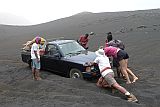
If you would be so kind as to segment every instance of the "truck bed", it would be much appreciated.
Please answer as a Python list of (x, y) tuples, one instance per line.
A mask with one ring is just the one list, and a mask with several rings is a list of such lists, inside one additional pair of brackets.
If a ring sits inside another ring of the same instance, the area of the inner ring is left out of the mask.
[(22, 50), (21, 53), (21, 57), (23, 62), (30, 64), (31, 58), (31, 56), (30, 51)]

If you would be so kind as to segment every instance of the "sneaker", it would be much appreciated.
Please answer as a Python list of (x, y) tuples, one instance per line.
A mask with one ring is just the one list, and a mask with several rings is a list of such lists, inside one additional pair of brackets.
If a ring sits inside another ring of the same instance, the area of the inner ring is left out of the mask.
[(132, 94), (130, 95), (129, 95), (127, 99), (129, 103), (130, 102), (138, 102), (137, 98)]

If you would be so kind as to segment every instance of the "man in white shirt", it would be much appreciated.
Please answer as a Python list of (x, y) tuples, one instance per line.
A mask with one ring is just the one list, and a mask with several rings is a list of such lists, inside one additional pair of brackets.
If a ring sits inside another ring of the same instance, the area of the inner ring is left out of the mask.
[(34, 42), (31, 48), (31, 53), (32, 65), (32, 69), (33, 79), (37, 80), (41, 80), (41, 79), (39, 75), (41, 65), (40, 64), (40, 60), (39, 49), (39, 45), (41, 41), (40, 37), (36, 37), (35, 42), (35, 44)]
[(116, 81), (114, 77), (114, 73), (112, 69), (111, 68), (109, 61), (109, 59), (105, 54), (103, 49), (100, 49), (95, 52), (97, 56), (95, 60), (94, 59), (94, 63), (97, 63), (98, 65), (102, 76), (106, 81), (109, 85), (109, 86), (114, 88), (118, 90), (126, 96), (127, 96), (128, 101), (131, 102), (138, 102), (137, 98), (132, 94), (129, 92), (123, 87), (119, 85)]

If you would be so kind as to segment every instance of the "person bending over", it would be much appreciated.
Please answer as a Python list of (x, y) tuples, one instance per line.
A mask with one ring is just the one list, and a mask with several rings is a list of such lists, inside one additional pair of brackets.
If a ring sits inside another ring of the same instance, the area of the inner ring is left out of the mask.
[(105, 54), (103, 49), (100, 49), (95, 52), (97, 56), (95, 60), (93, 61), (95, 62), (91, 62), (91, 65), (95, 63), (98, 64), (102, 77), (104, 78), (109, 85), (109, 86), (114, 88), (118, 90), (126, 96), (128, 101), (131, 102), (138, 102), (137, 98), (131, 93), (125, 89), (125, 88), (118, 84), (114, 77), (114, 73), (112, 69), (111, 68), (109, 61), (109, 59)]
[[(128, 60), (129, 56), (126, 51), (123, 50), (119, 48), (110, 46), (109, 47), (105, 47), (104, 49), (105, 55), (107, 55), (109, 57), (117, 58), (118, 61), (120, 66), (120, 70), (125, 77), (127, 81), (126, 83), (128, 84), (136, 82), (137, 79), (138, 81), (138, 77), (128, 68)], [(133, 80), (132, 81), (131, 83), (128, 73), (129, 74), (131, 75)]]

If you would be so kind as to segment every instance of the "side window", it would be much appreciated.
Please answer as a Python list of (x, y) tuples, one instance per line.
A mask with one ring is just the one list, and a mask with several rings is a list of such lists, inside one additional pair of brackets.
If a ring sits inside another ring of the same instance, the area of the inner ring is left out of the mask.
[(57, 53), (58, 53), (58, 50), (56, 46), (54, 45), (48, 45), (48, 55), (53, 56)]

